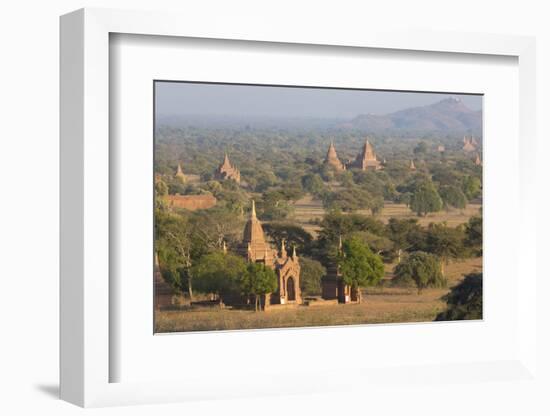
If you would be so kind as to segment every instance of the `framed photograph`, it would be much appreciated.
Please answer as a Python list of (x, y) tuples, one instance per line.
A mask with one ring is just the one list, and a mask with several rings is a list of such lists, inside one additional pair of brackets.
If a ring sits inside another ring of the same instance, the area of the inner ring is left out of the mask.
[(304, 34), (297, 28), (282, 32), (274, 26), (246, 27), (237, 35), (224, 24), (209, 29), (187, 17), (163, 14), (86, 9), (61, 17), (61, 398), (85, 407), (278, 394), (327, 393), (368, 387), (373, 392), (398, 379), (400, 384), (534, 380), (536, 339), (535, 218), (529, 213), (535, 203), (530, 176), (534, 168), (534, 39), (474, 34), (373, 33), (329, 35), (322, 31)]

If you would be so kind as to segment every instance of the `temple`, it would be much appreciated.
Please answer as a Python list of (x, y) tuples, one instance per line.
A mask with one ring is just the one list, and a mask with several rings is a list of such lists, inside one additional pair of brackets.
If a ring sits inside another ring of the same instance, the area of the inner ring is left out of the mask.
[(482, 164), (482, 163), (479, 153), (478, 154), (477, 152), (476, 157), (474, 162), (476, 166), (481, 166)]
[[(321, 283), (322, 287), (322, 298), (325, 300), (336, 300), (340, 303), (347, 303), (358, 302), (360, 294), (359, 291), (346, 284), (345, 283), (339, 267), (336, 261), (332, 261), (327, 268), (327, 273), (323, 278)], [(342, 241), (340, 237), (338, 252), (341, 253), (342, 249)]]
[(331, 142), (328, 150), (326, 158), (324, 162), (327, 165), (333, 168), (337, 171), (342, 171), (346, 170), (346, 168), (344, 164), (339, 159), (335, 148), (333, 142)]
[(413, 160), (412, 159), (410, 160), (409, 169), (412, 171), (416, 171), (416, 167)]
[(240, 173), (239, 169), (232, 165), (228, 157), (227, 152), (221, 165), (216, 170), (214, 175), (215, 179), (222, 180), (233, 180), (238, 183), (240, 183)]
[(472, 152), (476, 150), (477, 148), (478, 143), (477, 142), (473, 136), (468, 137), (464, 135), (463, 142), (463, 150), (467, 152)]
[(186, 182), (186, 178), (184, 173), (183, 172), (182, 168), (181, 163), (178, 163), (177, 169), (175, 175), (175, 177), (184, 183)]
[(243, 234), (243, 238), (238, 250), (239, 254), (245, 258), (249, 262), (261, 263), (275, 271), (278, 278), (278, 287), (276, 292), (268, 295), (261, 301), (265, 308), (271, 304), (302, 303), (302, 299), (300, 287), (300, 266), (298, 257), (294, 247), (292, 255), (288, 255), (286, 249), (284, 240), (282, 241), (280, 251), (275, 250), (266, 242), (262, 226), (256, 215), (255, 203), (253, 200), (250, 216), (245, 226)]
[(367, 170), (378, 170), (382, 169), (382, 165), (377, 159), (376, 155), (372, 146), (367, 138), (361, 153), (359, 153), (353, 166), (364, 171)]

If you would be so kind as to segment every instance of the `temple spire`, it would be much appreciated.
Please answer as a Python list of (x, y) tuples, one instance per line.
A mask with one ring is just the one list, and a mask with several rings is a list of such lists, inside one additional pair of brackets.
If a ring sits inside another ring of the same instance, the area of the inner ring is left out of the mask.
[(281, 256), (282, 258), (286, 258), (287, 257), (287, 253), (285, 245), (285, 239), (283, 238), (281, 242)]
[(251, 219), (256, 219), (257, 217), (256, 215), (255, 200), (252, 200), (251, 217)]
[(297, 258), (296, 247), (297, 246), (293, 245), (293, 250), (292, 257), (294, 261)]

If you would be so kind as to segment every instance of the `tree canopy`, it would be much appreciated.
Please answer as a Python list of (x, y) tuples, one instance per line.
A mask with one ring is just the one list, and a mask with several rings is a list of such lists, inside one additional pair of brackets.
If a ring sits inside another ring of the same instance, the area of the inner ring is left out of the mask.
[(353, 237), (343, 242), (342, 252), (339, 259), (339, 265), (345, 284), (349, 285), (353, 288), (359, 288), (376, 285), (382, 278), (384, 274), (384, 266), (380, 256), (373, 253), (366, 244), (356, 237)]
[(275, 272), (261, 263), (249, 263), (246, 267), (246, 272), (241, 275), (240, 287), (243, 294), (255, 296), (255, 308), (257, 312), (261, 308), (260, 301), (260, 297), (276, 291), (277, 289), (277, 277)]
[(440, 263), (436, 256), (427, 253), (418, 251), (411, 253), (400, 263), (394, 269), (394, 274), (393, 285), (400, 285), (409, 286), (414, 283), (419, 293), (424, 289), (428, 287), (446, 287), (446, 281), (441, 271)]
[(483, 315), (482, 300), (483, 300), (482, 273), (473, 273), (466, 276), (463, 281), (451, 289), (449, 293), (442, 298), (447, 304), (447, 309), (436, 316), (436, 321), (463, 320), (482, 319)]
[(410, 207), (418, 216), (424, 216), (429, 213), (440, 211), (444, 205), (434, 185), (431, 181), (423, 181), (422, 183), (418, 184), (411, 196)]
[(198, 291), (207, 294), (209, 293), (216, 294), (222, 303), (224, 297), (239, 294), (240, 290), (240, 280), (247, 270), (246, 264), (243, 258), (235, 255), (219, 251), (203, 255), (191, 269), (191, 274), (194, 280), (194, 288)]

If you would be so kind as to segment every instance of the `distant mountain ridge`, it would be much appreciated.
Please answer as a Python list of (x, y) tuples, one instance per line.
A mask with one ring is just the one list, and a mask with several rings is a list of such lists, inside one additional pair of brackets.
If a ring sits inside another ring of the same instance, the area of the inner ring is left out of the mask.
[(406, 137), (414, 137), (427, 134), (445, 134), (459, 137), (472, 134), (481, 137), (482, 121), (482, 112), (469, 109), (460, 99), (451, 97), (430, 105), (408, 108), (384, 115), (372, 114), (361, 114), (349, 119), (341, 118), (309, 117), (276, 117), (241, 115), (237, 116), (229, 115), (157, 115), (156, 123), (157, 127), (165, 126), (176, 128), (180, 128), (189, 126), (203, 128), (224, 128), (237, 129), (246, 128), (300, 130), (306, 130), (311, 129), (320, 131), (353, 130), (366, 134), (387, 135)]
[(481, 134), (482, 122), (482, 111), (471, 110), (458, 98), (451, 97), (430, 105), (410, 108), (385, 115), (366, 114), (357, 116), (348, 122), (342, 124), (341, 127), (361, 130), (372, 133), (393, 132), (434, 132), (455, 133), (459, 132)]

